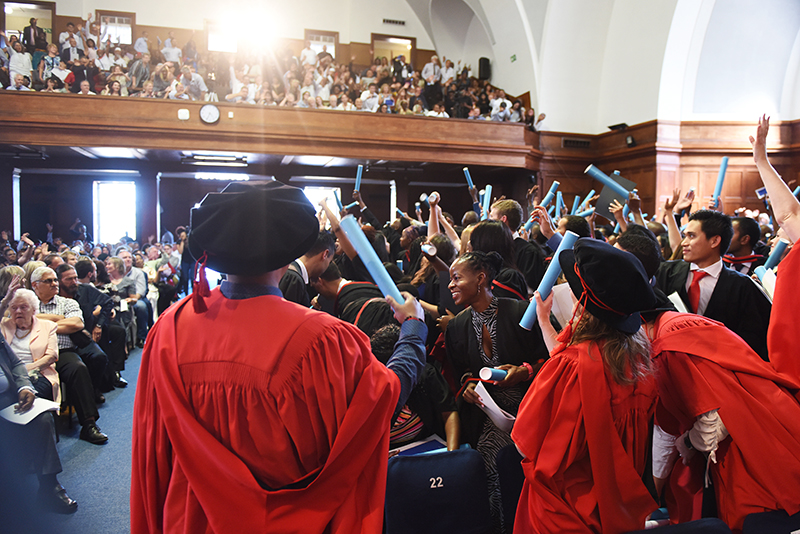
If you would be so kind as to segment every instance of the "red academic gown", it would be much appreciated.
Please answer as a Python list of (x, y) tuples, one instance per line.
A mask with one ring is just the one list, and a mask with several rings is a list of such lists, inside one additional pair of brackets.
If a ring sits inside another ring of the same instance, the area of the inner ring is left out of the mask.
[(585, 342), (568, 348), (559, 347), (542, 367), (521, 404), (512, 437), (525, 458), (522, 462), (525, 478), (515, 521), (515, 533), (594, 533), (615, 534), (644, 528), (645, 517), (658, 507), (641, 480), (646, 464), (649, 421), (656, 404), (655, 382), (649, 378), (629, 386), (618, 385), (605, 370), (602, 356), (596, 343)]
[(780, 262), (777, 274), (777, 278), (768, 332), (767, 344), (770, 362), (777, 371), (785, 374), (800, 382), (800, 342), (798, 342), (797, 321), (797, 308), (800, 301), (800, 257), (799, 246), (794, 246), (787, 256)]
[[(665, 410), (676, 423), (664, 425), (659, 417), (659, 423), (669, 434), (680, 435), (690, 429), (699, 415), (716, 409), (731, 436), (721, 442), (716, 454), (718, 464), (711, 464), (719, 517), (734, 530), (741, 530), (745, 515), (771, 510), (786, 510), (790, 515), (800, 511), (800, 404), (797, 397), (800, 384), (785, 375), (781, 375), (759, 357), (743, 340), (720, 323), (701, 316), (668, 312), (658, 317), (652, 351), (659, 392), (659, 415)], [(696, 490), (701, 487), (702, 479), (692, 481)], [(677, 507), (686, 506), (686, 501), (679, 502)], [(671, 510), (670, 516), (682, 514)]]
[(389, 422), (399, 395), (399, 379), (372, 356), (367, 337), (353, 326), (272, 295), (231, 301), (215, 289), (205, 301), (209, 310), (196, 314), (189, 298), (164, 313), (151, 331), (141, 364), (134, 409), (131, 502), (131, 533), (322, 533), (381, 532), (386, 478)]

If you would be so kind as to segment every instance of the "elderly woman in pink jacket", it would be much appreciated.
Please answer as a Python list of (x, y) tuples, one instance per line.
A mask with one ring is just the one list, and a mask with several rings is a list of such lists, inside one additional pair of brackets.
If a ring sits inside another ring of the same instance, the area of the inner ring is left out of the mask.
[(8, 305), (10, 317), (3, 318), (0, 327), (7, 344), (25, 365), (32, 383), (39, 397), (60, 402), (60, 390), (58, 374), (56, 370), (56, 362), (58, 358), (56, 323), (48, 320), (38, 319), (36, 315), (39, 309), (39, 300), (33, 291), (26, 289), (16, 289)]

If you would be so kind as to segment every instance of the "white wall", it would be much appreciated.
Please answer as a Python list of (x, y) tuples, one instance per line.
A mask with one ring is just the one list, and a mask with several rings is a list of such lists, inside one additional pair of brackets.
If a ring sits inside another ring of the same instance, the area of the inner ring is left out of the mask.
[(658, 107), (660, 80), (663, 59), (672, 18), (677, 0), (661, 0), (657, 2), (642, 2), (638, 0), (615, 0), (607, 35), (599, 93), (596, 132), (606, 131), (607, 126), (624, 122), (631, 125), (655, 119)]
[[(140, 0), (134, 4), (127, 0), (57, 0), (57, 15), (83, 17), (97, 9), (117, 11), (136, 11), (137, 23), (145, 25), (185, 28), (203, 30), (205, 19), (231, 21), (261, 34), (274, 33), (276, 37), (300, 39), (304, 38), (304, 28), (340, 32), (340, 42), (371, 42), (371, 33), (395, 34), (417, 38), (417, 48), (433, 49), (433, 41), (407, 2), (390, 0), (371, 0), (367, 2), (348, 0), (333, 2), (326, 0), (306, 0), (302, 2), (279, 2), (275, 0), (233, 0), (222, 2), (218, 0), (201, 0), (165, 2), (158, 0)], [(405, 26), (383, 24), (383, 18), (407, 21)]]

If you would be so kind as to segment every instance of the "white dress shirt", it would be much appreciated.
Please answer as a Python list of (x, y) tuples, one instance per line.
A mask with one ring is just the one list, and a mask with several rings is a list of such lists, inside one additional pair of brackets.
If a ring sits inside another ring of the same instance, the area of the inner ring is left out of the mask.
[(700, 296), (698, 306), (696, 313), (703, 316), (720, 275), (723, 265), (721, 258), (715, 263), (703, 269), (699, 268), (695, 263), (691, 263), (690, 268), (690, 273), (686, 281), (685, 288), (688, 293), (693, 277), (693, 273), (697, 270), (704, 271), (709, 274), (699, 281), (700, 290)]

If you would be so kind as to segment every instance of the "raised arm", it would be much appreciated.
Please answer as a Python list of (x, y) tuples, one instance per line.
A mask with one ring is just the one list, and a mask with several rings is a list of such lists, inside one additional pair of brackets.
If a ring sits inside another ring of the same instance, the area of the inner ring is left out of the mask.
[(749, 139), (753, 148), (753, 156), (760, 175), (772, 203), (775, 219), (793, 243), (800, 239), (800, 203), (769, 161), (766, 149), (766, 140), (769, 129), (769, 118), (765, 115), (760, 118), (755, 140), (751, 135)]
[(328, 206), (326, 201), (324, 198), (319, 204), (323, 209), (331, 225), (331, 230), (338, 239), (341, 247), (347, 256), (352, 260), (357, 257), (357, 252), (343, 231), (340, 230), (339, 219)]
[(672, 198), (665, 201), (663, 210), (665, 215), (664, 219), (668, 229), (668, 233), (670, 248), (673, 251), (677, 250), (680, 245), (682, 238), (674, 213), (674, 210), (680, 197), (680, 190), (675, 188)]

